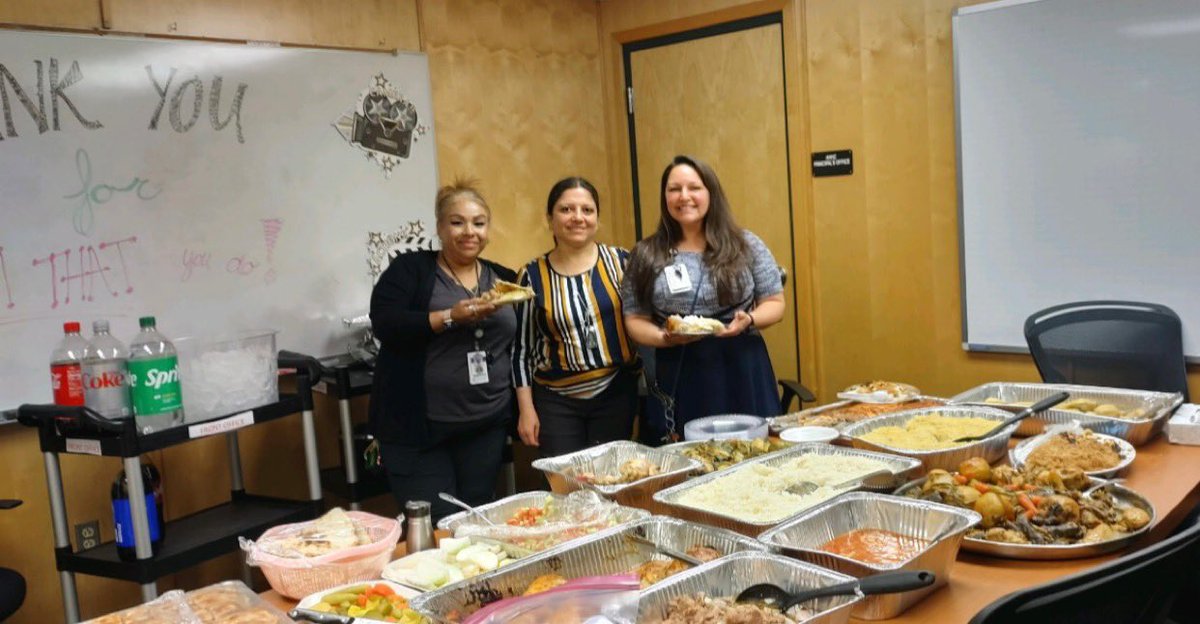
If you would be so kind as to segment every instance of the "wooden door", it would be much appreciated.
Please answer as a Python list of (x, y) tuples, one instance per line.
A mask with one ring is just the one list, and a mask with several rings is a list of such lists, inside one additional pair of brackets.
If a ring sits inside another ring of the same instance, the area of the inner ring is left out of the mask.
[[(630, 125), (637, 233), (639, 239), (653, 232), (659, 223), (661, 173), (676, 154), (687, 154), (710, 163), (718, 174), (738, 223), (762, 238), (788, 276), (795, 276), (795, 266), (785, 104), (785, 72), (780, 14), (775, 14), (625, 45), (626, 86), (630, 91)], [(800, 379), (795, 280), (788, 279), (783, 293), (787, 307), (782, 323), (763, 331), (777, 376), (782, 379)]]

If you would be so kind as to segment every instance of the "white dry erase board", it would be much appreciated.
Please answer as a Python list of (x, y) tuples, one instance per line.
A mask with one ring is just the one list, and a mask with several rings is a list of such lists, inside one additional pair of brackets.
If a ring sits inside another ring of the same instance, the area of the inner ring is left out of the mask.
[(413, 247), (429, 244), (437, 177), (427, 56), (0, 30), (0, 411), (28, 402), (50, 402), (48, 358), (66, 320), (81, 320), (88, 336), (93, 319), (109, 319), (115, 335), (127, 344), (136, 331), (138, 316), (156, 315), (159, 329), (170, 337), (223, 335), (254, 328), (278, 329), (277, 347), (322, 356), (346, 351), (348, 336), (341, 319), (366, 312), (373, 280), (368, 264), (368, 233), (409, 228)]
[(1023, 324), (1028, 315), (1061, 302), (1109, 299), (1154, 302), (1172, 307), (1184, 321), (1184, 352), (1192, 359), (1200, 355), (1200, 69), (1200, 4), (1195, 0), (1041, 0), (997, 2), (958, 9), (953, 21), (959, 155), (964, 347), (982, 350), (1024, 350)]

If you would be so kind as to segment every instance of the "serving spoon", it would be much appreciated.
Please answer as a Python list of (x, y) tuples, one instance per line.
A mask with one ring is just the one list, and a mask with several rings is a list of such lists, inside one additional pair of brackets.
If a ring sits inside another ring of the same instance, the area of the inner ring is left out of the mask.
[[(830, 489), (837, 490), (847, 487), (857, 482), (861, 482), (873, 477), (888, 474), (892, 474), (891, 468), (885, 467), (844, 481), (830, 486)], [(821, 486), (813, 481), (799, 481), (788, 485), (785, 489), (786, 493), (803, 496), (813, 493)]]
[(445, 501), (460, 507), (484, 521), (487, 524), (493, 526), (497, 526), (495, 522), (485, 516), (484, 514), (474, 507), (446, 492), (440, 492), (439, 497)]
[(1032, 415), (1046, 410), (1068, 399), (1070, 395), (1066, 392), (1058, 392), (1035, 403), (1003, 421), (995, 427), (984, 433), (979, 435), (956, 438), (955, 442), (970, 442), (982, 440), (1011, 425)]
[(868, 577), (848, 582), (793, 593), (771, 583), (757, 584), (747, 588), (736, 596), (736, 603), (755, 603), (778, 609), (785, 613), (793, 607), (813, 599), (830, 596), (858, 594), (868, 595), (903, 592), (922, 588), (933, 584), (937, 578), (933, 572), (925, 570), (906, 571), (900, 570), (876, 574)]

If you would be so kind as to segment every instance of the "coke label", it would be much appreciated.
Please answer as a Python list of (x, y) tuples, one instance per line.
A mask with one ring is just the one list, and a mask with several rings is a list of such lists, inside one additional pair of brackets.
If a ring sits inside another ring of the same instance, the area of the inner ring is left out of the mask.
[(51, 364), (51, 381), (54, 401), (56, 405), (77, 406), (83, 406), (85, 402), (85, 396), (81, 365), (77, 362)]
[(105, 417), (111, 419), (127, 417), (131, 414), (131, 405), (128, 385), (129, 381), (124, 360), (105, 360), (85, 365), (82, 370), (85, 399), (86, 405)]

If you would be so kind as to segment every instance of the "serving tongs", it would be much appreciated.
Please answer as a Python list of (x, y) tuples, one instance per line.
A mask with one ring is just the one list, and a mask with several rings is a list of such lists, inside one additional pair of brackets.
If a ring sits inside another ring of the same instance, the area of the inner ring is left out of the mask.
[(901, 592), (919, 589), (932, 585), (937, 578), (933, 572), (925, 570), (906, 571), (901, 570), (881, 573), (844, 583), (800, 591), (793, 593), (771, 583), (757, 584), (747, 588), (737, 595), (736, 602), (759, 604), (785, 612), (796, 606), (808, 601), (818, 598), (841, 595), (869, 595)]
[(699, 559), (687, 554), (669, 547), (664, 546), (654, 541), (635, 533), (627, 533), (626, 538), (630, 541), (652, 547), (655, 551), (693, 566), (698, 566), (705, 563)]
[(1011, 425), (1037, 413), (1042, 412), (1068, 399), (1070, 395), (1066, 392), (1058, 392), (1035, 403), (1003, 421), (999, 425), (980, 435), (962, 437), (955, 439), (957, 443), (978, 441), (989, 437)]
[(353, 624), (357, 619), (352, 616), (348, 616), (302, 608), (296, 608), (288, 611), (287, 616), (297, 621), (301, 621), (312, 622), (318, 624)]

